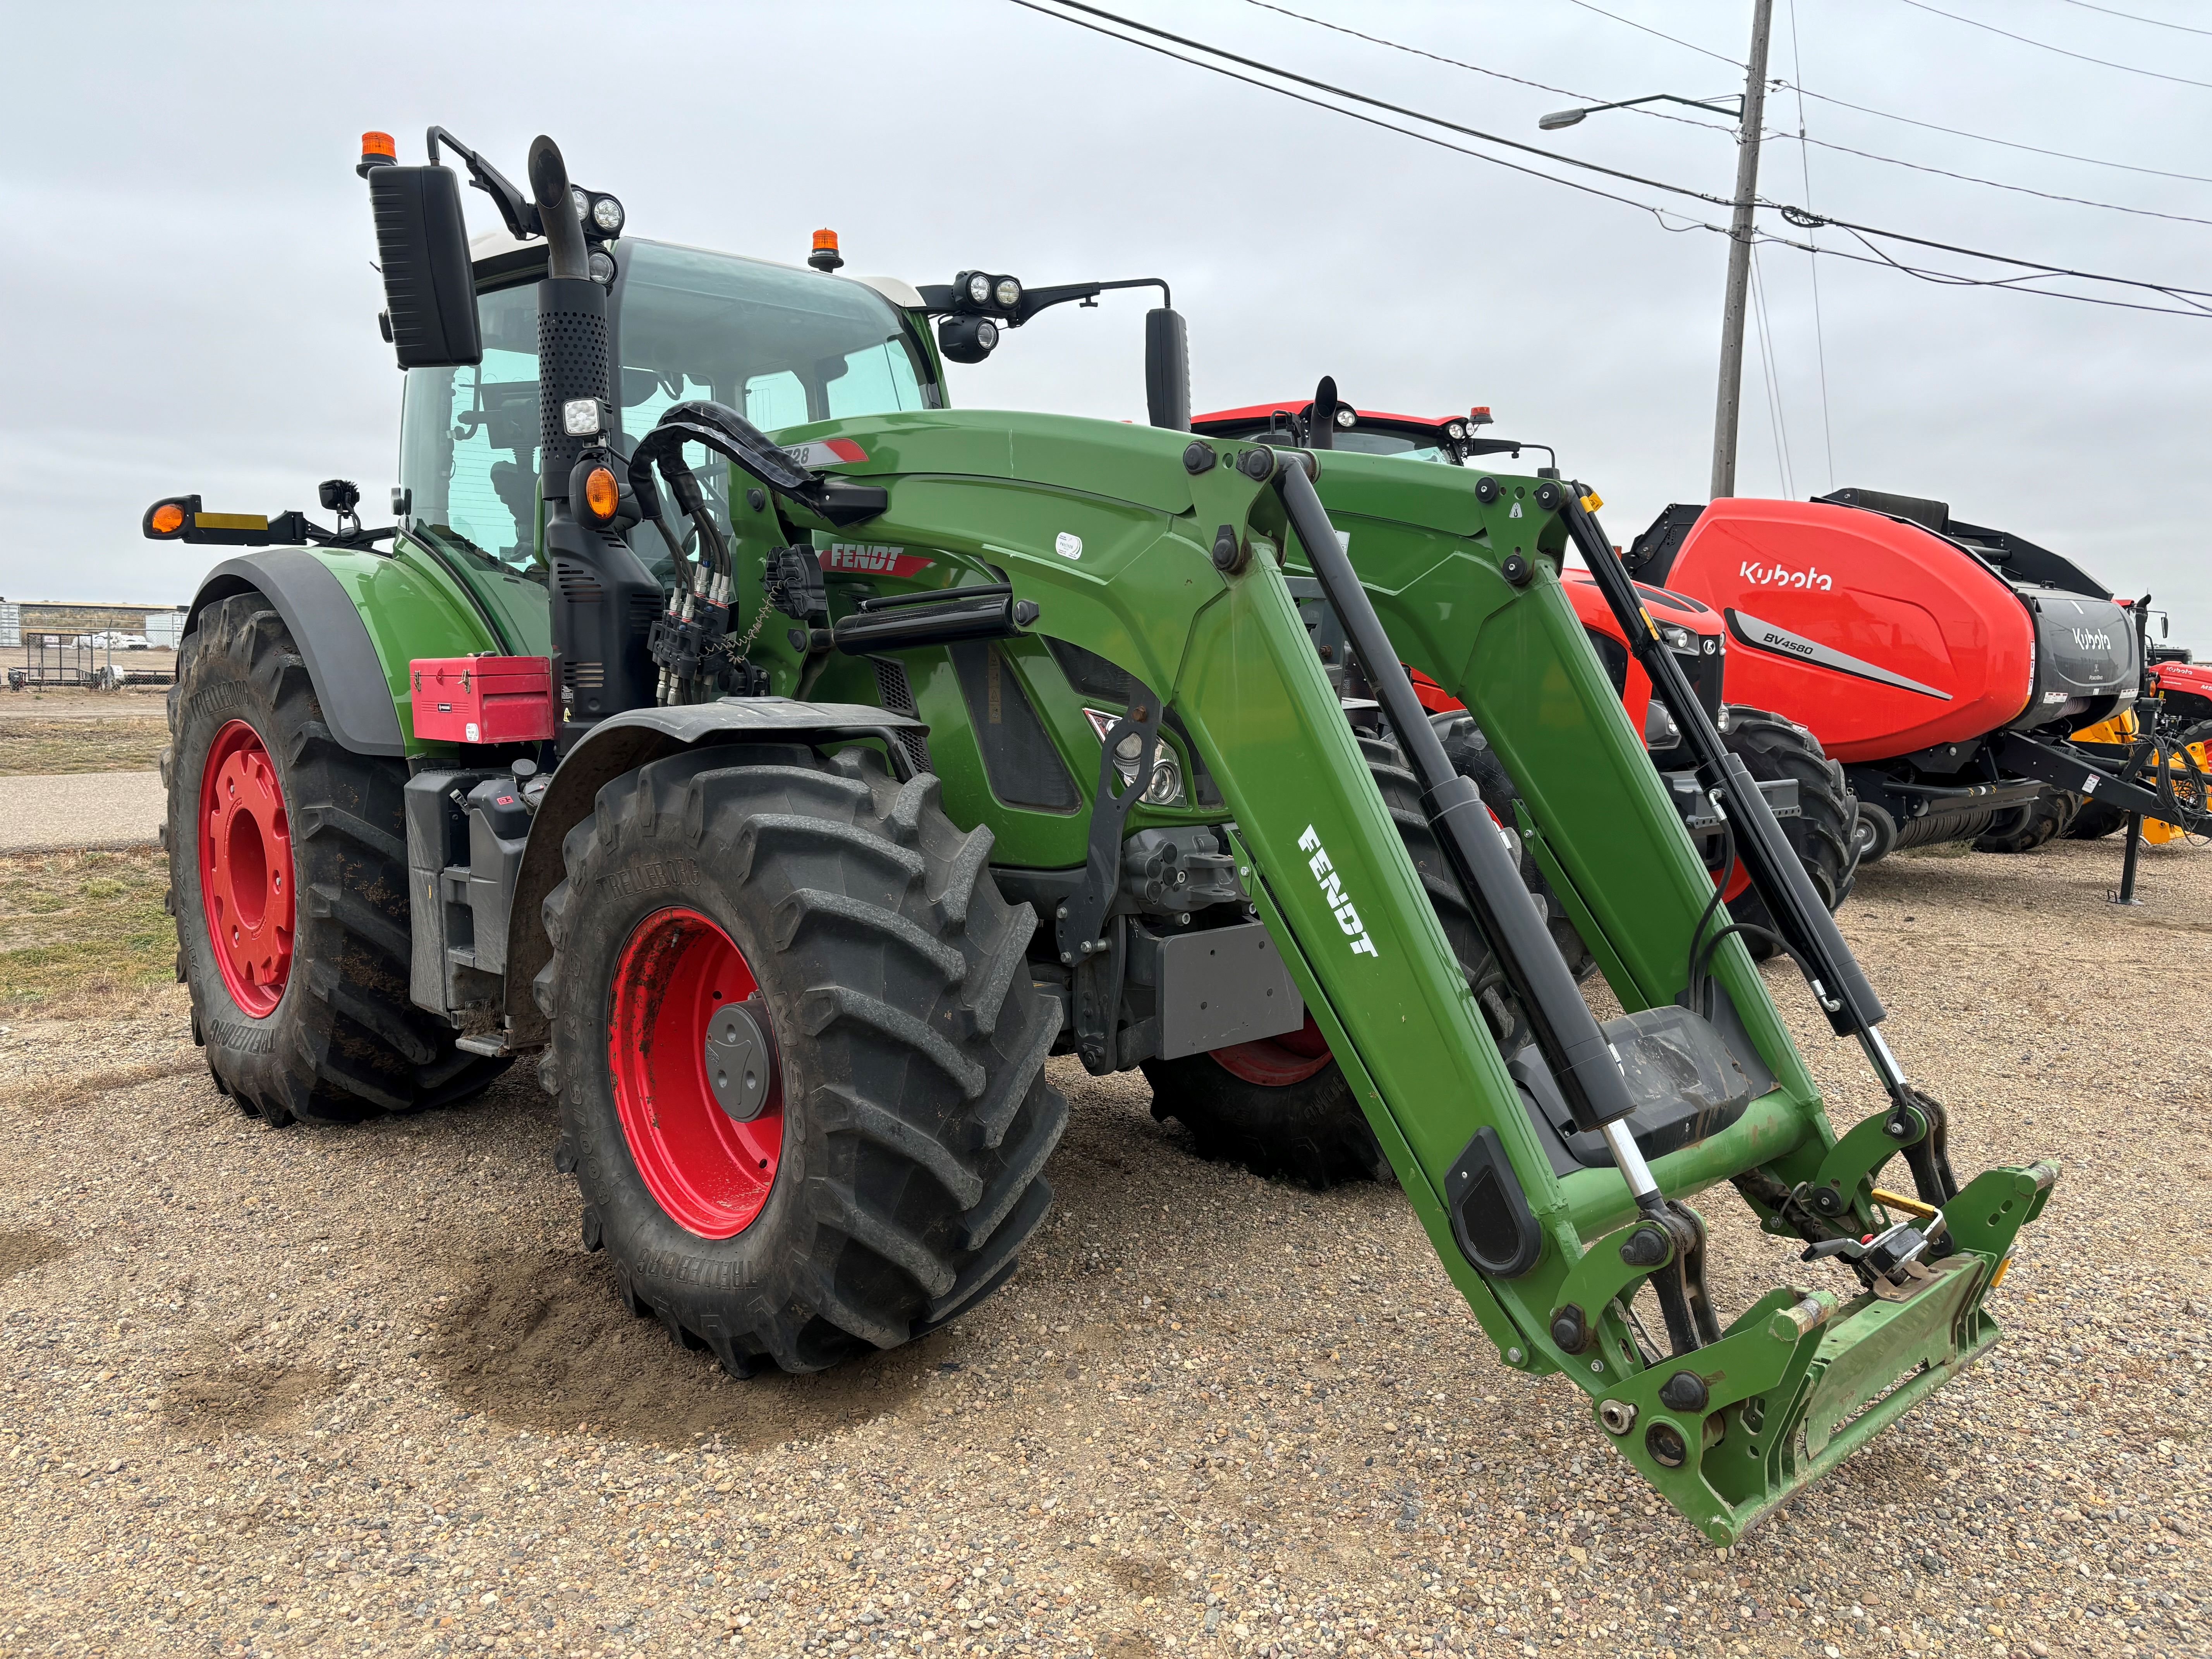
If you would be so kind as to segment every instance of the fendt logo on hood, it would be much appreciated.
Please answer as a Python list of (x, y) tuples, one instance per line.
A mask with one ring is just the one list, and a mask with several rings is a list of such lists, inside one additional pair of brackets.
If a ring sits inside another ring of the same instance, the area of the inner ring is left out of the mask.
[(2113, 648), (2109, 636), (2102, 629), (2072, 628), (2069, 631), (2078, 648), (2086, 651), (2096, 651), (2110, 653)]
[(1832, 578), (1812, 568), (1801, 571), (1791, 571), (1779, 565), (1746, 561), (1740, 567), (1740, 578), (1756, 585), (1766, 585), (1800, 589), (1815, 589), (1825, 592), (1832, 590)]

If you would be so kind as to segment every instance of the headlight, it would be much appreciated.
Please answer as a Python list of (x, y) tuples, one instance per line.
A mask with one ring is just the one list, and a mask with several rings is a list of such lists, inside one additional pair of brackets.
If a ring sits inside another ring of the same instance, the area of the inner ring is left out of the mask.
[(1182, 789), (1179, 764), (1171, 755), (1163, 754), (1155, 764), (1144, 798), (1148, 804), (1157, 806), (1174, 805), (1182, 799)]
[(988, 305), (991, 297), (991, 279), (984, 274), (975, 273), (967, 277), (966, 287), (969, 301), (976, 305)]
[(1022, 296), (1022, 286), (1018, 281), (1010, 276), (1002, 276), (997, 280), (994, 291), (994, 296), (1000, 309), (1011, 311), (1018, 307)]
[(617, 265), (611, 256), (603, 250), (595, 250), (590, 254), (587, 264), (588, 272), (591, 278), (603, 286), (611, 286), (617, 274)]
[(1662, 642), (1670, 649), (1678, 653), (1698, 654), (1699, 648), (1698, 637), (1690, 630), (1679, 625), (1668, 623), (1657, 623), (1659, 635)]
[(588, 195), (581, 187), (572, 185), (571, 191), (572, 200), (576, 215), (580, 222), (588, 222), (591, 213), (591, 202)]
[(591, 215), (592, 222), (604, 234), (613, 235), (619, 232), (624, 222), (624, 210), (617, 198), (603, 195), (593, 199)]
[(1348, 428), (1354, 425), (1356, 418), (1355, 410), (1348, 406), (1339, 406), (1334, 417), (1335, 423), (1339, 428)]
[(1455, 441), (1462, 441), (1466, 435), (1466, 429), (1463, 424), (1455, 421), (1448, 426), (1447, 430), (1449, 436)]

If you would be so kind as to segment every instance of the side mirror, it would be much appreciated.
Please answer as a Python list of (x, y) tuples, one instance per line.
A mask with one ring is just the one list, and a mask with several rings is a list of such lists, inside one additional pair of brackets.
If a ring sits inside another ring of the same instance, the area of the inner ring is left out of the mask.
[(389, 333), (401, 368), (471, 366), (481, 362), (483, 349), (458, 176), (448, 167), (383, 165), (367, 171), (386, 300)]
[(1168, 307), (1149, 310), (1146, 320), (1146, 380), (1149, 422), (1153, 427), (1188, 432), (1192, 425), (1187, 323), (1180, 313)]

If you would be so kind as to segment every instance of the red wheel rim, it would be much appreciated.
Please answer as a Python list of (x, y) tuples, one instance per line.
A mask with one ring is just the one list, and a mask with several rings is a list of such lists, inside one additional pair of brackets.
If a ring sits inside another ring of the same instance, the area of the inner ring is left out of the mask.
[(1312, 1077), (1329, 1064), (1331, 1057), (1327, 1043), (1310, 1012), (1298, 1031), (1210, 1051), (1209, 1057), (1232, 1075), (1246, 1082), (1266, 1087), (1287, 1087)]
[[(707, 1044), (716, 1011), (755, 998), (759, 986), (742, 953), (719, 925), (694, 910), (671, 907), (641, 921), (625, 944), (616, 968), (611, 998), (609, 1057), (618, 1115), (629, 1151), (648, 1191), (670, 1218), (696, 1236), (720, 1239), (740, 1234), (757, 1218), (775, 1182), (783, 1146), (784, 1111), (772, 1032), (763, 1107), (750, 1121), (737, 1121), (723, 1109), (709, 1081)], [(763, 1033), (769, 1030), (765, 1012), (756, 1000), (749, 1011)]]
[(199, 876), (208, 933), (218, 969), (232, 999), (244, 1012), (257, 1019), (271, 1014), (283, 998), (292, 962), (295, 918), (294, 865), (287, 813), (277, 770), (258, 733), (245, 720), (232, 720), (217, 732), (203, 769), (198, 819)]

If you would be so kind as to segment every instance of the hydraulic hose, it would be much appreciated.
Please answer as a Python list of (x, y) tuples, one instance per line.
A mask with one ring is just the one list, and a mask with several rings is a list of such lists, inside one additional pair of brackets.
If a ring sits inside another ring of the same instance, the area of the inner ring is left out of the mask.
[[(1283, 450), (1277, 453), (1276, 487), (1325, 595), (1336, 611), (1413, 771), (1423, 785), (1423, 807), (1461, 881), (1481, 930), (1496, 949), (1509, 985), (1522, 1005), (1540, 1053), (1559, 1081), (1577, 1128), (1599, 1132), (1633, 1112), (1633, 1102), (1609, 1044), (1583, 998), (1474, 783), (1458, 774), (1447, 756), (1370, 599), (1339, 542), (1305, 469), (1319, 465), (1310, 451)], [(1626, 1135), (1630, 1156), (1621, 1160), (1623, 1173), (1639, 1204), (1657, 1201), (1656, 1185)]]
[(556, 143), (542, 134), (533, 140), (528, 155), (527, 169), (543, 233), (549, 245), (549, 276), (589, 279), (588, 257), (563, 158)]

